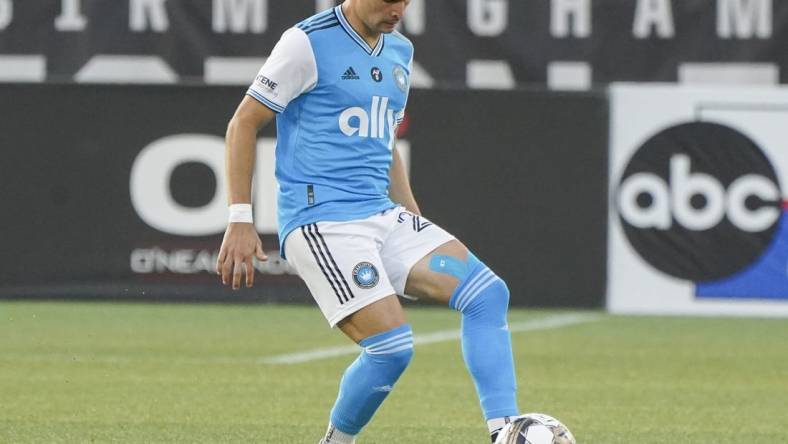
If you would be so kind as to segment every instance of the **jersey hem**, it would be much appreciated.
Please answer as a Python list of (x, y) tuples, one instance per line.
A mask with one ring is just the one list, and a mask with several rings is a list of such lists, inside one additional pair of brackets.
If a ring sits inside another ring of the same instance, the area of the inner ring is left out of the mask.
[(279, 233), (279, 244), (281, 257), (286, 260), (284, 248), (285, 242), (290, 233), (299, 227), (313, 223), (324, 222), (344, 222), (365, 219), (377, 213), (385, 211), (399, 206), (391, 201), (389, 203), (373, 208), (375, 209), (356, 212), (338, 211), (323, 213), (309, 217), (295, 218), (283, 226)]

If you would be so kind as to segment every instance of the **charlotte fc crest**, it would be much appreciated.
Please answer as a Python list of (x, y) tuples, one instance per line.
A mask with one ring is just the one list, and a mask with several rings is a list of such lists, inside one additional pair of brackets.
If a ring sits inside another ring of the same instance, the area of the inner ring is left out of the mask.
[(363, 289), (368, 289), (376, 286), (379, 280), (379, 274), (375, 266), (368, 262), (361, 262), (354, 267), (352, 274), (354, 283), (359, 287)]
[(408, 77), (406, 72), (404, 68), (399, 65), (395, 65), (393, 72), (393, 77), (396, 84), (399, 89), (403, 92), (407, 92), (408, 86)]

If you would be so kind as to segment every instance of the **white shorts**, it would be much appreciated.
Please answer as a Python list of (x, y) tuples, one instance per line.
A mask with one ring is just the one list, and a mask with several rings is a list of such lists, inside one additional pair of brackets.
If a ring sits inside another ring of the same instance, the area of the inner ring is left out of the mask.
[(287, 259), (305, 282), (332, 328), (344, 318), (366, 306), (387, 296), (395, 294), (403, 296), (408, 275), (414, 265), (436, 248), (454, 239), (452, 235), (423, 217), (414, 215), (400, 206), (361, 220), (342, 222), (320, 222), (303, 226), (294, 230), (287, 236), (284, 247)]

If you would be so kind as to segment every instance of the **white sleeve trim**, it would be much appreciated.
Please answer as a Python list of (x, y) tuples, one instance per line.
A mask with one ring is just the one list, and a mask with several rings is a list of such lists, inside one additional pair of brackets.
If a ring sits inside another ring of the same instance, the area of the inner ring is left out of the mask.
[(309, 38), (305, 32), (298, 28), (293, 27), (284, 32), (247, 92), (251, 96), (278, 113), (283, 112), (290, 102), (299, 96), (313, 89), (317, 84), (318, 76), (315, 56)]

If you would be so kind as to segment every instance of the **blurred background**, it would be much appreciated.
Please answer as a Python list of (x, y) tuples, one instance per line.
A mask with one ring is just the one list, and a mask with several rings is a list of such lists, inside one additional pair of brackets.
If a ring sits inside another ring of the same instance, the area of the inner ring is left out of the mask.
[[(400, 127), (398, 146), (408, 165), (413, 189), (424, 215), (452, 232), (507, 281), (512, 293), (510, 319), (522, 409), (557, 415), (584, 444), (788, 442), (785, 400), (788, 396), (788, 216), (788, 0), (412, 0), (401, 30), (416, 48), (406, 120)], [(275, 125), (260, 132), (254, 194), (255, 221), (271, 260), (256, 264), (255, 288), (227, 291), (213, 270), (227, 218), (224, 154), (225, 126), (281, 33), (302, 19), (336, 4), (331, 0), (0, 0), (0, 442), (315, 442), (321, 434), (342, 372), (358, 350), (337, 331), (329, 332), (304, 285), (277, 252), (274, 167)], [(457, 313), (437, 307), (408, 309), (419, 351), (395, 393), (362, 437), (364, 442), (457, 443), (488, 442), (473, 388), (459, 356)]]
[[(788, 158), (785, 145), (788, 101), (788, 4), (766, 0), (618, 1), (566, 0), (511, 1), (503, 0), (412, 1), (401, 31), (414, 41), (416, 51), (407, 121), (400, 129), (400, 147), (409, 161), (414, 190), (426, 215), (456, 234), (506, 278), (513, 290), (513, 304), (533, 306), (605, 307), (625, 311), (788, 314), (788, 271), (783, 211)], [(275, 136), (273, 127), (261, 133), (255, 193), (256, 222), (273, 260), (258, 265), (257, 289), (229, 295), (211, 272), (226, 220), (222, 141), (226, 123), (281, 33), (304, 17), (336, 4), (330, 0), (123, 0), (0, 0), (0, 131), (4, 253), (0, 267), (0, 298), (104, 298), (142, 300), (310, 301), (304, 286), (277, 254), (273, 163)]]

